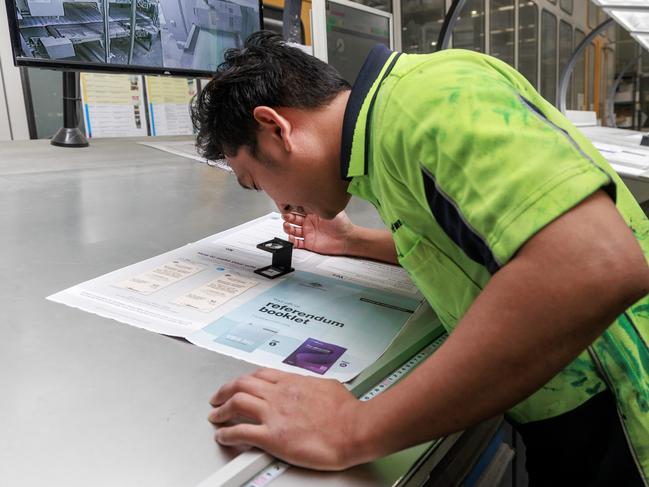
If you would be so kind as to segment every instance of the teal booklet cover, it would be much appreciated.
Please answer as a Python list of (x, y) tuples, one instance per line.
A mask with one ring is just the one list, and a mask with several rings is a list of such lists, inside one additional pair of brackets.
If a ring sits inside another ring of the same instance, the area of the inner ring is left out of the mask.
[(189, 341), (203, 347), (251, 362), (287, 371), (327, 377), (345, 381), (350, 380), (372, 363), (382, 354), (418, 306), (418, 299), (350, 283), (303, 271), (297, 271), (286, 276), (281, 282), (188, 337)]

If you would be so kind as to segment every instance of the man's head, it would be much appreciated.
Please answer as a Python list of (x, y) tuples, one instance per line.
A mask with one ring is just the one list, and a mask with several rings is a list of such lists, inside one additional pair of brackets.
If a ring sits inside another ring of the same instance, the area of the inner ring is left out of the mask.
[(280, 206), (301, 207), (326, 218), (333, 218), (347, 203), (346, 183), (340, 178), (340, 145), (343, 117), (350, 86), (332, 67), (296, 48), (286, 45), (280, 36), (267, 31), (262, 31), (249, 36), (242, 49), (227, 49), (223, 62), (210, 82), (201, 93), (194, 106), (192, 116), (198, 130), (197, 148), (208, 159), (226, 158), (243, 187), (265, 190)]

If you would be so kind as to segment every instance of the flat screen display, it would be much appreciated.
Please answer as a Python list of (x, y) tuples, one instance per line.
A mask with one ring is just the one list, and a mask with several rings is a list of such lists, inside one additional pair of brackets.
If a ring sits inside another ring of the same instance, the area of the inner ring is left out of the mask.
[(359, 72), (362, 65), (371, 49), (377, 44), (384, 44), (387, 48), (391, 47), (390, 31), (391, 33), (390, 15), (381, 13), (372, 13), (368, 11), (330, 1), (326, 1), (327, 27), (327, 42), (328, 62), (335, 67), (346, 81), (353, 84)]
[(15, 64), (77, 70), (201, 75), (212, 73), (223, 59), (223, 51), (232, 47), (240, 47), (248, 36), (262, 27), (262, 9), (260, 0), (101, 0), (94, 2), (74, 0), (7, 0)]

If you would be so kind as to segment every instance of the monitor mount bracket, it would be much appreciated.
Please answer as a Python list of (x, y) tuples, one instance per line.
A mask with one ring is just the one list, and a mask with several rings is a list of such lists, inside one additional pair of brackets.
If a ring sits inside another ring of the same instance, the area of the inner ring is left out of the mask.
[(80, 100), (77, 73), (72, 71), (63, 71), (63, 125), (51, 139), (50, 144), (62, 147), (87, 147), (89, 144), (88, 140), (84, 134), (79, 128), (78, 123), (78, 109)]

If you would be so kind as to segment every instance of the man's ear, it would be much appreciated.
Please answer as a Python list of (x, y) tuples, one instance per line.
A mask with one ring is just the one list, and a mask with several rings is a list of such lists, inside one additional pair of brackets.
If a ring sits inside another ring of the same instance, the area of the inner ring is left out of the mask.
[(281, 115), (275, 110), (267, 106), (258, 106), (253, 111), (253, 115), (259, 126), (260, 130), (265, 132), (267, 136), (276, 139), (276, 142), (282, 144), (287, 152), (292, 152), (292, 125), (290, 121)]

